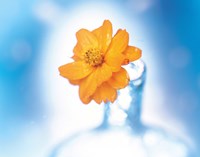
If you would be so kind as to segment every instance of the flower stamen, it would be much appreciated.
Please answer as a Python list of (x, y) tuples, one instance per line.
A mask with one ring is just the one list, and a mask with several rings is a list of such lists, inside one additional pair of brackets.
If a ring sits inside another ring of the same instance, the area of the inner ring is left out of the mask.
[(85, 62), (92, 66), (94, 66), (94, 67), (102, 65), (104, 59), (103, 55), (99, 49), (92, 48), (92, 49), (87, 50), (84, 54), (84, 58)]

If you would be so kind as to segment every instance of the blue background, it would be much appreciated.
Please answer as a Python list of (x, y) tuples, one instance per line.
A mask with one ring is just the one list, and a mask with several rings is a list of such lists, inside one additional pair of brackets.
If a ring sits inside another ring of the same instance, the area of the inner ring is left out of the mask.
[[(58, 141), (63, 138), (65, 133), (52, 132), (52, 122), (50, 117), (54, 115), (48, 103), (48, 90), (48, 86), (42, 86), (43, 82), (40, 71), (40, 64), (44, 58), (51, 57), (51, 52), (44, 52), (44, 47), (48, 47), (48, 37), (58, 28), (51, 25), (55, 21), (57, 12), (68, 14), (72, 16), (73, 9), (82, 6), (88, 6), (91, 2), (95, 8), (100, 6), (89, 0), (85, 1), (79, 0), (75, 1), (61, 0), (44, 1), (22, 0), (17, 0), (13, 1), (0, 1), (0, 157), (30, 157), (34, 156), (41, 157), (46, 156)], [(200, 51), (200, 2), (195, 0), (117, 0), (117, 1), (112, 0), (108, 1), (99, 1), (99, 3), (106, 5), (114, 9), (127, 15), (126, 19), (133, 26), (131, 31), (134, 31), (135, 19), (140, 22), (141, 28), (145, 35), (141, 35), (135, 39), (137, 44), (143, 49), (143, 55), (148, 69), (149, 79), (147, 75), (146, 95), (154, 91), (154, 86), (159, 85), (158, 95), (162, 91), (164, 99), (159, 107), (162, 112), (157, 114), (157, 118), (161, 117), (160, 127), (164, 127), (164, 119), (169, 119), (169, 126), (185, 134), (187, 139), (198, 156), (200, 156)], [(67, 122), (68, 128), (75, 128), (66, 133), (66, 135), (72, 133), (80, 128), (75, 127), (70, 123), (75, 123), (79, 125), (81, 117), (73, 121), (73, 115), (71, 112), (68, 119), (72, 118), (71, 122)], [(160, 97), (157, 95), (151, 95), (149, 99), (153, 99), (155, 104)], [(147, 111), (151, 118), (151, 111), (150, 113), (147, 100), (143, 109)], [(179, 128), (178, 125), (174, 125), (173, 121), (180, 123), (183, 128)], [(74, 109), (65, 109), (67, 114)], [(63, 134), (63, 136), (54, 136), (54, 134)], [(115, 19), (120, 21), (123, 16)], [(144, 45), (150, 45), (151, 51), (148, 50), (148, 46)], [(47, 14), (45, 14), (44, 8), (47, 8)], [(51, 64), (52, 60), (44, 63)], [(95, 119), (91, 126), (98, 120)], [(104, 7), (101, 12), (105, 12)], [(84, 108), (84, 114), (87, 115)], [(58, 73), (55, 77), (59, 77)], [(58, 50), (57, 55), (60, 55)], [(45, 74), (45, 69), (42, 73)], [(155, 108), (154, 113), (157, 113)], [(47, 68), (46, 70), (53, 70)]]

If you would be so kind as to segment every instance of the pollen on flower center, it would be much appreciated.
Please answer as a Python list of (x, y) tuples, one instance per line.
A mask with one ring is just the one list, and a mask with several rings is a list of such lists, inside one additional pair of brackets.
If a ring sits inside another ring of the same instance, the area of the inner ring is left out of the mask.
[(91, 65), (92, 66), (100, 66), (102, 64), (104, 59), (103, 55), (99, 49), (92, 48), (92, 49), (87, 50), (84, 54), (84, 58), (85, 62)]

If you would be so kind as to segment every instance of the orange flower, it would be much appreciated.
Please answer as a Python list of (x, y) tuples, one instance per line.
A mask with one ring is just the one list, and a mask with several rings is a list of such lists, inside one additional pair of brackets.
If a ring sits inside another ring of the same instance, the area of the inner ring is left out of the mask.
[(129, 34), (124, 30), (119, 29), (116, 34), (112, 38), (112, 25), (109, 20), (105, 20), (102, 26), (92, 31), (89, 31), (85, 29), (81, 29), (76, 33), (77, 43), (73, 50), (74, 54), (73, 56), (74, 62), (63, 65), (59, 67), (60, 75), (68, 79), (71, 84), (75, 85), (79, 85), (79, 95), (81, 100), (84, 104), (88, 104), (91, 100), (95, 100), (99, 105), (102, 101), (107, 102), (114, 102), (117, 97), (117, 90), (123, 88), (127, 86), (129, 82), (129, 76), (126, 70), (121, 66), (138, 59), (141, 57), (141, 50), (133, 46), (128, 46), (129, 38)]

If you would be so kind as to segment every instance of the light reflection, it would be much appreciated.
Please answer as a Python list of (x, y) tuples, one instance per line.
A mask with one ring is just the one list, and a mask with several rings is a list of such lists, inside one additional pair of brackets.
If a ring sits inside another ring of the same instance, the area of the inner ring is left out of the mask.
[(182, 47), (178, 47), (174, 49), (170, 52), (169, 56), (169, 60), (172, 66), (174, 66), (176, 68), (181, 69), (187, 67), (190, 62), (191, 58), (190, 53), (187, 49), (188, 48)]
[(152, 7), (155, 2), (155, 0), (128, 0), (127, 2), (127, 6), (134, 10), (135, 11), (139, 13), (142, 13), (149, 9), (151, 7)]
[(26, 62), (30, 59), (32, 51), (31, 45), (26, 41), (24, 40), (19, 41), (21, 40), (17, 41), (17, 42), (13, 44), (12, 49), (12, 57), (14, 61), (18, 63), (22, 63)]
[(149, 132), (148, 130), (144, 136), (144, 141), (147, 146), (148, 150), (149, 148), (149, 153), (154, 157), (186, 157), (188, 153), (187, 150), (188, 150), (186, 146), (186, 145), (176, 139), (169, 136), (167, 136), (164, 134), (163, 133), (150, 130)]
[[(155, 130), (149, 130), (142, 135), (138, 136), (130, 136), (130, 134), (124, 130), (118, 130), (114, 129), (109, 131), (100, 133), (98, 132), (89, 133), (89, 132), (79, 136), (79, 138), (74, 140), (68, 145), (67, 149), (61, 149), (58, 154), (59, 157), (74, 156), (91, 157), (95, 156), (96, 157), (101, 157), (103, 156), (108, 157), (112, 156), (119, 157), (125, 156), (126, 157), (134, 157), (132, 156), (141, 157), (187, 157), (187, 149), (186, 145), (181, 142), (175, 138), (174, 138), (163, 133)], [(78, 147), (78, 152), (77, 150)]]
[(110, 114), (109, 121), (111, 124), (118, 125), (123, 125), (127, 117), (127, 113), (124, 112), (124, 110), (122, 110), (115, 104), (111, 105), (110, 104), (111, 111), (110, 109)]
[(59, 18), (61, 15), (61, 9), (57, 6), (56, 5), (56, 4), (51, 1), (43, 1), (39, 3), (32, 8), (32, 11), (36, 18), (40, 20), (41, 22), (49, 24), (53, 24), (55, 21), (55, 19)]
[(132, 99), (129, 93), (130, 90), (127, 88), (123, 88), (125, 89), (121, 89), (118, 97), (116, 105), (120, 104), (120, 108), (124, 109), (122, 110), (127, 110), (130, 106), (131, 103), (130, 103)]

